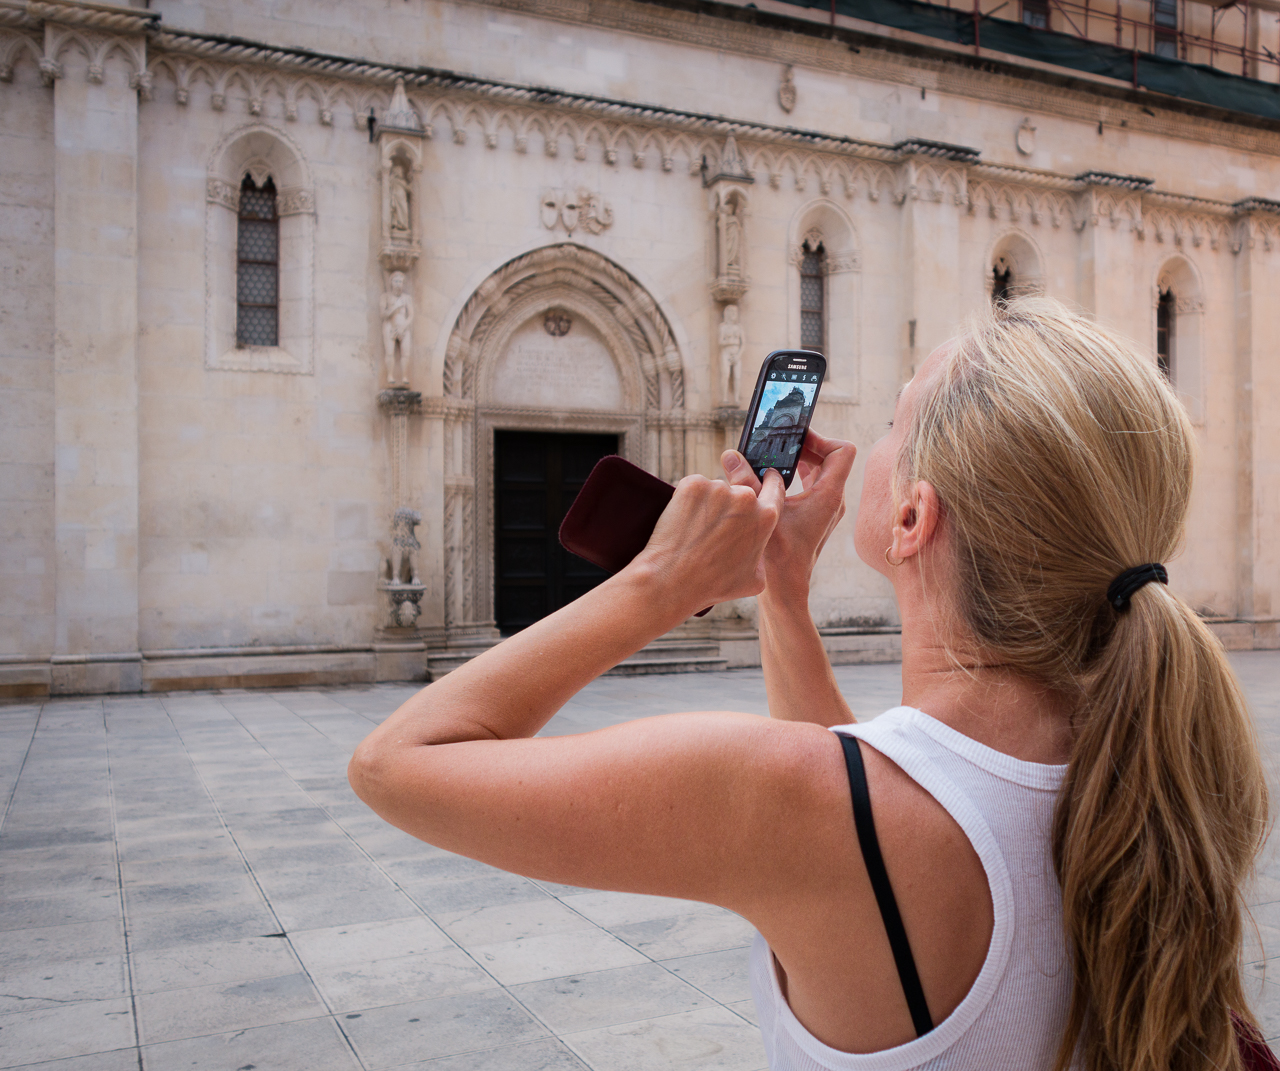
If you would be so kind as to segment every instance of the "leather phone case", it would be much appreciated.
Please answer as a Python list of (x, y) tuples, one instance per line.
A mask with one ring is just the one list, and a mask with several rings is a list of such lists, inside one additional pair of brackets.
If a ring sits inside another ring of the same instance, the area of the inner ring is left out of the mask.
[[(675, 492), (675, 487), (617, 455), (609, 455), (597, 462), (565, 516), (559, 530), (559, 541), (566, 550), (611, 573), (619, 572), (644, 549), (663, 511)], [(695, 616), (701, 616), (709, 611), (709, 606)]]

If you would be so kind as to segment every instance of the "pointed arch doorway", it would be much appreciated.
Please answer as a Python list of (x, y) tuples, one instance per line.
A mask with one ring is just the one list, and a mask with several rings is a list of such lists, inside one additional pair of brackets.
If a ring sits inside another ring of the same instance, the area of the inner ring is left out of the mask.
[[(499, 480), (499, 445), (508, 450), (518, 435), (540, 435), (543, 446), (569, 456), (573, 479), (541, 479), (541, 504), (526, 495), (524, 506), (541, 516), (543, 553), (552, 555), (551, 513), (568, 505), (561, 500), (575, 485), (587, 455), (617, 444), (613, 451), (671, 481), (685, 474), (687, 422), (684, 409), (684, 364), (669, 321), (650, 294), (632, 275), (600, 254), (571, 242), (536, 249), (503, 265), (479, 286), (458, 315), (445, 355), (444, 502), (445, 627), (450, 642), (497, 636), (497, 625), (509, 632), (536, 613), (535, 596), (517, 614), (511, 597), (500, 610), (499, 595), (511, 587), (498, 553), (520, 542), (510, 530), (500, 537), (500, 492), (515, 494), (511, 480)], [(549, 578), (548, 612), (585, 577)], [(529, 554), (536, 540), (532, 537), (523, 544)], [(520, 458), (519, 447), (507, 459)]]

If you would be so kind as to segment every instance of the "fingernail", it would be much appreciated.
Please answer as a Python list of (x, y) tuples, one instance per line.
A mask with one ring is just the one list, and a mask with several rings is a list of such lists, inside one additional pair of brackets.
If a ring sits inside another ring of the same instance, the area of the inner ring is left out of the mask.
[(735, 471), (742, 465), (742, 458), (735, 452), (727, 452), (722, 459), (723, 466), (727, 472)]

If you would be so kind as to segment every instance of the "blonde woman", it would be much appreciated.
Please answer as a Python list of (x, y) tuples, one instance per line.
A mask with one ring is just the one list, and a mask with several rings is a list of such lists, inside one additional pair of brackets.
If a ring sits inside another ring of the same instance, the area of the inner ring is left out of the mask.
[[(725, 454), (728, 483), (686, 477), (644, 552), (621, 574), (419, 693), (367, 738), (351, 762), (352, 785), (373, 808), (400, 828), (442, 847), (539, 880), (700, 900), (733, 909), (758, 927), (751, 981), (774, 1071), (905, 1069), (1181, 1071), (1240, 1068), (1231, 1014), (1252, 1023), (1241, 987), (1242, 888), (1262, 838), (1268, 808), (1259, 756), (1242, 696), (1217, 641), (1165, 584), (1163, 566), (1181, 537), (1192, 477), (1192, 437), (1186, 416), (1152, 361), (1054, 303), (1024, 301), (1001, 311), (934, 352), (898, 397), (892, 428), (868, 456), (855, 530), (859, 557), (891, 580), (901, 614), (903, 706), (854, 726), (806, 607), (812, 567), (841, 514), (854, 446), (810, 433), (802, 469), (805, 492), (787, 499), (774, 472), (759, 486), (738, 454)], [(532, 739), (567, 699), (595, 677), (707, 604), (759, 594), (762, 656), (772, 718), (713, 711), (646, 719), (580, 736)]]

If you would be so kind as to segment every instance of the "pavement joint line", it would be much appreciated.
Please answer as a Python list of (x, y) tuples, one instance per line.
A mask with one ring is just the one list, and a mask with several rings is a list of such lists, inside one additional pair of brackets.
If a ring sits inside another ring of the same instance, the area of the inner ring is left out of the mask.
[[(403, 887), (350, 833), (338, 819), (306, 789), (301, 786), (297, 780), (232, 708), (224, 707), (227, 712), (263, 752), (267, 754), (284, 775), (319, 810), (342, 831), (343, 835), (368, 861), (370, 865), (404, 897), (414, 912), (438, 928), (452, 944), (491, 979), (499, 990), (503, 991), (555, 1037), (555, 1032), (548, 1023), (526, 1006), (480, 961), (433, 920)], [(359, 1066), (367, 1071), (367, 1067), (339, 1017), (342, 1013), (335, 1012), (328, 998), (312, 976), (303, 959), (298, 953), (291, 936), (282, 925), (272, 906), (272, 913), (291, 950), (322, 1001)], [(196, 774), (214, 806), (225, 828), (264, 899), (270, 908), (270, 901), (257, 876), (226, 821), (224, 815), (199, 771), (197, 762), (189, 759)], [(166, 712), (179, 740), (187, 751), (181, 732), (165, 705)], [(343, 750), (342, 745), (313, 727), (307, 726), (336, 747)], [(279, 704), (292, 717), (305, 721), (299, 714)]]
[(113, 835), (113, 850), (116, 869), (117, 892), (120, 908), (121, 927), (134, 1037), (134, 1050), (137, 1062), (138, 1071), (146, 1071), (142, 1053), (138, 1011), (137, 990), (134, 979), (133, 960), (130, 947), (130, 931), (127, 905), (124, 890), (123, 872), (120, 856), (115, 788), (111, 758), (110, 726), (106, 704), (101, 707), (103, 738), (106, 766), (106, 780)]
[[(338, 1020), (334, 1009), (297, 950), (268, 895), (225, 817), (222, 809), (195, 761), (165, 700), (161, 697), (160, 706), (168, 720), (177, 741), (181, 746), (194, 774), (198, 780), (222, 826), (230, 839), (276, 925), (276, 933), (282, 935), (288, 946), (292, 955), (325, 1009), (328, 1016), (337, 1026), (339, 1033), (357, 1065), (364, 1071), (368, 1071), (367, 1066)], [(227, 710), (250, 736), (259, 747), (279, 765), (280, 764), (235, 714)], [(140, 1071), (145, 1071), (140, 1062)]]
[(45, 704), (41, 704), (37, 712), (32, 727), (30, 737), (24, 750), (23, 757), (15, 774), (6, 801), (4, 810), (0, 817), (0, 832), (2, 834), (24, 770), (36, 737), (44, 711)]

